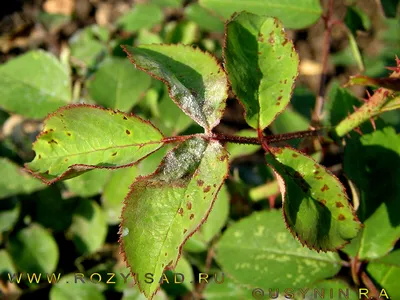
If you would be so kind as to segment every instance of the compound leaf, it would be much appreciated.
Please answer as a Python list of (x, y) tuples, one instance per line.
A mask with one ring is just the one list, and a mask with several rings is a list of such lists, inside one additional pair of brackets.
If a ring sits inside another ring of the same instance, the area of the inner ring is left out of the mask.
[(249, 0), (200, 0), (200, 5), (212, 10), (227, 19), (235, 12), (243, 11), (244, 10), (253, 13), (267, 15), (272, 17), (276, 17), (282, 20), (286, 27), (295, 29), (300, 28), (304, 28), (312, 24), (318, 20), (322, 12), (320, 1), (316, 0), (268, 0), (261, 1)]
[(233, 91), (243, 104), (246, 112), (245, 118), (250, 127), (263, 129), (272, 123), (278, 114), (284, 110), (290, 100), (295, 80), (298, 74), (299, 59), (292, 42), (288, 39), (280, 22), (276, 19), (243, 12), (234, 16), (227, 24), (226, 28), (224, 53), (225, 65)]
[[(200, 137), (195, 137), (187, 140), (169, 152), (164, 158), (156, 172), (146, 177), (139, 178), (131, 187), (131, 191), (125, 200), (122, 216), (121, 233), (121, 246), (132, 273), (141, 290), (147, 297), (151, 297), (157, 290), (159, 285), (159, 281), (165, 269), (174, 269), (178, 261), (183, 244), (194, 233), (207, 217), (218, 192), (222, 185), (228, 172), (228, 154), (217, 141), (208, 141)], [(147, 273), (152, 273), (153, 283), (145, 277)]]
[(131, 165), (163, 146), (163, 136), (154, 126), (138, 117), (111, 110), (105, 110), (99, 107), (87, 105), (71, 105), (61, 108), (46, 119), (44, 128), (34, 144), (33, 149), (36, 153), (34, 160), (25, 165), (33, 174), (48, 183), (52, 183), (58, 180), (74, 177), (85, 171), (96, 168), (113, 168)]
[(183, 111), (204, 128), (209, 131), (219, 123), (225, 107), (225, 101), (228, 95), (227, 92), (228, 87), (227, 78), (223, 70), (218, 63), (215, 58), (205, 53), (198, 49), (183, 45), (145, 45), (138, 47), (122, 46), (134, 65), (159, 80), (163, 81), (168, 87), (170, 96), (174, 101)]
[(360, 229), (361, 225), (349, 203), (347, 196), (342, 185), (337, 178), (332, 175), (329, 171), (309, 157), (296, 150), (288, 148), (271, 148), (271, 154), (266, 155), (267, 163), (275, 170), (281, 190), (283, 201), (283, 208), (285, 220), (287, 225), (293, 234), (299, 239), (302, 244), (306, 244), (310, 248), (325, 251), (330, 250), (334, 250), (342, 247), (355, 237)]
[(66, 104), (71, 100), (71, 89), (68, 68), (60, 62), (52, 55), (41, 50), (34, 50), (9, 61), (0, 67), (0, 107), (7, 111), (19, 114), (26, 117), (39, 119), (44, 117), (49, 113)]
[(216, 247), (216, 260), (227, 275), (237, 283), (253, 288), (269, 289), (284, 289), (289, 286), (294, 288), (303, 287), (315, 281), (334, 276), (340, 269), (340, 256), (336, 253), (320, 253), (303, 247), (293, 238), (285, 227), (280, 210), (273, 210), (254, 213), (229, 227), (224, 233)]

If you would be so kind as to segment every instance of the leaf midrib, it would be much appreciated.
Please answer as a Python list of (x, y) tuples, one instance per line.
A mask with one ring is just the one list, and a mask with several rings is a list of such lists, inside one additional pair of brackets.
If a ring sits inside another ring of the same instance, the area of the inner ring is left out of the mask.
[(161, 140), (159, 141), (153, 141), (142, 143), (137, 143), (124, 145), (118, 146), (113, 146), (105, 148), (102, 148), (84, 152), (70, 154), (57, 156), (47, 156), (44, 158), (49, 159), (55, 159), (60, 158), (71, 157), (75, 156), (88, 154), (97, 152), (102, 151), (104, 151), (112, 149), (118, 149), (131, 147), (140, 146), (144, 147), (145, 146), (155, 144), (161, 144), (165, 141)]

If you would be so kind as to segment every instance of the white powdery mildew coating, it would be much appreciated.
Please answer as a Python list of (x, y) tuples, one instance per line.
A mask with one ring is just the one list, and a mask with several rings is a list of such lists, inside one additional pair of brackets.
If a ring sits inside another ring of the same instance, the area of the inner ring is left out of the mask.
[(169, 152), (166, 157), (157, 179), (159, 180), (168, 181), (177, 180), (182, 178), (196, 168), (200, 162), (204, 152), (207, 147), (207, 143), (204, 139), (200, 138), (186, 140), (183, 144), (173, 151)]

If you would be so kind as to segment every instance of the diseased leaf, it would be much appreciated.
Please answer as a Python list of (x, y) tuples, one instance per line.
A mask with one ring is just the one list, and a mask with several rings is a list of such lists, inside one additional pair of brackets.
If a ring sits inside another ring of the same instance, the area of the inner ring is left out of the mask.
[[(169, 152), (165, 157), (156, 172), (149, 176), (138, 179), (131, 187), (131, 191), (125, 200), (122, 216), (123, 220), (121, 226), (121, 248), (129, 265), (142, 292), (148, 297), (154, 294), (158, 288), (158, 283), (165, 269), (173, 269), (178, 261), (183, 244), (194, 231), (204, 222), (223, 183), (228, 171), (228, 154), (218, 142), (212, 140), (208, 141), (200, 137), (194, 137), (187, 140)], [(153, 273), (154, 282), (149, 284), (145, 277), (145, 273)]]
[(16, 113), (31, 118), (39, 119), (44, 117), (49, 113), (70, 102), (71, 98), (71, 89), (69, 76), (69, 72), (66, 66), (60, 63), (57, 58), (50, 54), (41, 50), (33, 50), (15, 58), (0, 66), (0, 107), (9, 112)]
[(136, 166), (132, 166), (132, 167), (113, 170), (110, 178), (104, 187), (104, 191), (101, 198), (104, 211), (106, 214), (107, 222), (114, 225), (120, 223), (120, 216), (123, 205), (123, 201), (129, 191), (130, 186), (138, 174), (138, 170)]
[(96, 168), (113, 168), (131, 165), (160, 148), (163, 143), (163, 135), (149, 123), (136, 116), (124, 114), (113, 110), (105, 110), (98, 107), (83, 104), (64, 107), (52, 114), (46, 119), (43, 131), (39, 136), (32, 149), (36, 152), (35, 160), (25, 165), (33, 174), (48, 183), (52, 183), (58, 180), (70, 178), (88, 170)]
[(198, 49), (182, 45), (145, 45), (135, 48), (128, 46), (123, 47), (132, 62), (137, 68), (141, 69), (157, 79), (163, 81), (169, 88), (169, 92), (170, 96), (174, 101), (183, 111), (204, 128), (209, 131), (219, 123), (224, 110), (228, 87), (226, 75), (214, 57), (207, 54)]
[(298, 74), (299, 59), (292, 42), (288, 39), (280, 22), (276, 19), (243, 12), (233, 16), (226, 26), (224, 54), (225, 66), (233, 91), (244, 105), (246, 113), (245, 117), (248, 124), (255, 129), (263, 129), (272, 123), (278, 114), (284, 110), (290, 100), (295, 80)]
[(208, 216), (207, 221), (200, 226), (198, 231), (195, 232), (188, 240), (185, 245), (184, 250), (191, 252), (201, 252), (207, 250), (208, 244), (221, 230), (224, 226), (228, 218), (229, 214), (229, 194), (225, 185), (224, 185), (219, 192), (214, 204), (213, 208)]
[(201, 5), (217, 13), (227, 19), (235, 12), (246, 11), (252, 13), (274, 17), (281, 19), (286, 27), (295, 29), (307, 27), (316, 22), (320, 18), (322, 11), (319, 0), (295, 0), (297, 1), (287, 0), (284, 1), (280, 0), (256, 1), (252, 0), (200, 0), (200, 5)]
[(21, 194), (29, 194), (38, 190), (40, 190), (46, 187), (43, 183), (29, 175), (25, 170), (6, 158), (0, 158), (0, 199), (6, 198), (14, 195)]
[(302, 244), (306, 244), (310, 248), (325, 251), (330, 250), (334, 250), (342, 247), (355, 237), (360, 229), (361, 225), (349, 203), (347, 196), (342, 185), (339, 180), (326, 169), (307, 156), (296, 150), (288, 148), (271, 148), (271, 153), (266, 156), (267, 163), (274, 169), (280, 185), (283, 202), (283, 208), (285, 221), (291, 232), (299, 239)]
[(94, 100), (99, 104), (105, 107), (116, 109), (127, 112), (129, 112), (132, 108), (139, 100), (143, 93), (150, 87), (151, 77), (135, 69), (126, 59), (118, 58), (109, 58), (102, 63), (94, 75), (94, 79), (89, 81), (88, 90), (91, 97)]
[(156, 4), (151, 4), (135, 3), (132, 9), (122, 16), (117, 20), (117, 24), (127, 31), (136, 31), (145, 28), (150, 29), (155, 25), (161, 22), (163, 15), (161, 9)]
[(216, 260), (224, 271), (225, 275), (231, 278), (237, 283), (244, 285), (250, 288), (260, 288), (266, 290), (270, 289), (301, 288), (315, 281), (334, 276), (340, 269), (340, 259), (338, 253), (318, 253), (303, 247), (293, 238), (285, 227), (280, 210), (257, 212), (228, 227), (216, 247)]
[(381, 287), (385, 289), (387, 293), (390, 297), (390, 299), (400, 299), (400, 292), (398, 288), (398, 279), (400, 275), (400, 250), (397, 250), (380, 259), (371, 261), (367, 266), (367, 271), (372, 277)]
[[(357, 294), (346, 282), (339, 280), (322, 280), (324, 281), (319, 281), (308, 286), (309, 290), (305, 298), (301, 297), (300, 299), (309, 300), (316, 299), (317, 295), (323, 299), (326, 297), (333, 299), (344, 299), (355, 300), (359, 299)], [(317, 290), (317, 294), (314, 292)], [(306, 290), (305, 288), (302, 290)]]
[(69, 234), (71, 235), (76, 247), (81, 254), (89, 254), (94, 252), (100, 248), (104, 244), (106, 237), (108, 228), (107, 226), (105, 214), (97, 203), (91, 200), (82, 199), (79, 203), (73, 214), (72, 223)]
[(50, 273), (55, 270), (59, 259), (59, 250), (56, 242), (51, 234), (41, 226), (37, 224), (33, 224), (28, 227), (21, 230), (9, 240), (8, 250), (18, 270), (23, 272)]

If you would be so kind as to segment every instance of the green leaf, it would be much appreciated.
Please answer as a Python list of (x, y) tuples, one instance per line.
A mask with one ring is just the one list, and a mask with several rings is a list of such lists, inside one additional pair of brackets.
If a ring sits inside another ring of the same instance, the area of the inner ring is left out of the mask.
[(103, 106), (127, 112), (129, 112), (132, 108), (139, 100), (146, 90), (150, 87), (151, 79), (150, 77), (136, 69), (125, 59), (118, 58), (109, 58), (102, 63), (97, 71), (94, 75), (94, 80), (89, 81), (88, 87), (89, 95), (99, 104)]
[(177, 8), (181, 7), (183, 4), (183, 0), (152, 0), (152, 3), (164, 8), (164, 7)]
[(11, 274), (16, 272), (16, 269), (9, 254), (8, 253), (5, 249), (1, 249), (0, 252), (0, 277), (1, 279), (5, 279), (8, 278), (8, 273), (12, 273)]
[(111, 176), (109, 180), (105, 185), (101, 200), (102, 200), (102, 204), (107, 220), (108, 224), (114, 225), (120, 223), (120, 218), (121, 212), (123, 205), (123, 201), (129, 191), (130, 186), (138, 174), (138, 170), (136, 166), (132, 166), (132, 167), (113, 170)]
[(110, 170), (98, 169), (90, 172), (85, 173), (79, 176), (65, 181), (65, 184), (70, 192), (75, 195), (82, 197), (89, 197), (94, 196), (101, 193), (110, 175)]
[(214, 32), (224, 32), (224, 24), (222, 20), (218, 17), (213, 14), (208, 10), (204, 8), (197, 3), (192, 3), (185, 8), (185, 14), (188, 19), (198, 24), (200, 28), (207, 31)]
[(0, 158), (0, 199), (6, 198), (14, 195), (21, 194), (29, 194), (38, 190), (40, 190), (46, 187), (43, 183), (29, 175), (25, 170), (6, 158)]
[(361, 225), (349, 203), (347, 196), (342, 185), (339, 180), (321, 165), (317, 164), (314, 160), (298, 151), (290, 148), (270, 148), (271, 154), (266, 156), (267, 163), (275, 170), (281, 190), (283, 201), (283, 206), (285, 221), (293, 235), (297, 237), (301, 243), (306, 245), (310, 248), (324, 251), (337, 249), (342, 247), (355, 237), (360, 229)]
[[(358, 255), (360, 259), (371, 259), (381, 257), (390, 251), (395, 243), (400, 237), (400, 219), (396, 211), (400, 210), (400, 203), (398, 200), (400, 196), (400, 188), (398, 183), (400, 178), (400, 137), (393, 128), (387, 127), (382, 130), (364, 135), (358, 139), (352, 138), (347, 141), (344, 156), (344, 170), (347, 176), (356, 186), (360, 192), (360, 205), (357, 212), (360, 219), (364, 224), (364, 228), (355, 247), (358, 248)], [(371, 175), (374, 179), (374, 183), (371, 185)]]
[(296, 29), (307, 27), (314, 23), (320, 18), (322, 11), (319, 0), (301, 0), (291, 1), (271, 0), (265, 1), (243, 0), (200, 0), (200, 5), (214, 11), (220, 15), (227, 19), (235, 12), (245, 11), (256, 14), (279, 18), (283, 22), (286, 27)]
[(172, 271), (168, 271), (165, 273), (169, 281), (164, 280), (162, 286), (163, 289), (170, 295), (178, 296), (187, 293), (187, 291), (193, 291), (194, 286), (193, 282), (195, 282), (193, 271), (191, 264), (188, 262), (184, 256), (181, 256), (173, 272)]
[(17, 221), (20, 214), (21, 208), (20, 204), (17, 198), (13, 196), (13, 198), (0, 201), (0, 243), (1, 241), (1, 233), (9, 230), (14, 226)]
[[(261, 148), (260, 147), (260, 146), (255, 145), (239, 144), (230, 143), (228, 144), (227, 145), (227, 151), (228, 151), (230, 155), (230, 159), (232, 160), (235, 158), (243, 156), (252, 154)], [(253, 130), (246, 129), (240, 131), (235, 134), (236, 136), (249, 137), (257, 137), (257, 132)]]
[(44, 228), (37, 224), (33, 224), (28, 227), (21, 230), (14, 236), (9, 239), (8, 250), (18, 270), (23, 272), (50, 273), (55, 270), (59, 259), (59, 252), (57, 244), (52, 235)]
[(163, 15), (160, 7), (154, 4), (145, 4), (139, 3), (134, 5), (132, 9), (122, 16), (117, 20), (117, 24), (123, 28), (124, 30), (133, 32), (144, 28), (150, 29), (151, 28), (162, 21)]
[(158, 110), (160, 114), (156, 119), (155, 125), (166, 135), (169, 136), (173, 136), (178, 134), (182, 132), (188, 128), (193, 123), (192, 119), (182, 112), (182, 111), (170, 98), (168, 93), (167, 88), (165, 88), (158, 104)]
[[(218, 142), (212, 140), (208, 141), (200, 137), (194, 137), (185, 141), (166, 155), (156, 172), (149, 176), (137, 180), (131, 187), (131, 191), (125, 200), (121, 228), (121, 240), (125, 258), (135, 277), (142, 292), (149, 297), (157, 291), (159, 279), (165, 269), (173, 269), (178, 261), (183, 244), (197, 229), (204, 222), (223, 183), (228, 171), (228, 154)], [(146, 273), (152, 273), (155, 281), (151, 283), (144, 277)]]
[(299, 288), (318, 280), (334, 276), (340, 269), (340, 259), (337, 253), (318, 253), (303, 247), (293, 238), (285, 227), (280, 210), (267, 211), (254, 213), (229, 227), (224, 233), (217, 245), (216, 256), (217, 261), (227, 275), (237, 283), (245, 285), (250, 288), (260, 288), (266, 291), (270, 288), (277, 288), (284, 289), (288, 287)]
[(79, 252), (83, 254), (89, 254), (99, 250), (105, 241), (108, 229), (105, 214), (97, 203), (91, 200), (81, 199), (73, 214), (71, 227), (69, 232)]
[(198, 27), (196, 23), (189, 21), (184, 21), (178, 22), (174, 21), (167, 24), (164, 29), (165, 31), (164, 43), (169, 44), (182, 44), (189, 45), (195, 43), (196, 40), (198, 40)]
[(105, 110), (98, 107), (83, 104), (64, 107), (52, 114), (46, 119), (43, 131), (38, 137), (33, 146), (36, 155), (33, 161), (25, 166), (36, 176), (49, 183), (73, 177), (85, 171), (96, 168), (114, 168), (133, 164), (161, 147), (163, 143), (163, 135), (149, 123), (135, 116), (111, 110)]
[(225, 65), (233, 91), (244, 105), (246, 112), (245, 118), (248, 124), (255, 129), (263, 129), (272, 123), (278, 114), (283, 111), (289, 102), (296, 78), (298, 74), (299, 59), (292, 42), (288, 39), (280, 22), (276, 19), (264, 17), (244, 12), (234, 16), (227, 24), (224, 53)]
[(206, 285), (206, 290), (205, 288), (204, 295), (205, 299), (212, 300), (214, 299), (219, 300), (235, 300), (239, 299), (244, 300), (248, 300), (259, 299), (252, 296), (252, 290), (243, 286), (240, 286), (227, 277), (225, 277), (223, 283), (217, 283), (213, 281)]
[(400, 275), (400, 250), (397, 250), (380, 259), (371, 261), (367, 266), (367, 271), (372, 277), (381, 287), (385, 289), (387, 293), (390, 297), (390, 299), (400, 299), (400, 292), (398, 288), (398, 279)]
[[(133, 286), (135, 287), (130, 287), (125, 289), (123, 292), (123, 296), (121, 300), (145, 300), (149, 299), (142, 294), (137, 286)], [(169, 298), (165, 293), (163, 290), (159, 290), (154, 296), (152, 299), (155, 300), (168, 300)]]
[(39, 223), (43, 226), (50, 229), (54, 232), (62, 232), (68, 229), (72, 222), (72, 215), (74, 210), (76, 206), (76, 201), (80, 201), (80, 199), (72, 198), (63, 199), (60, 189), (56, 186), (53, 186), (39, 192), (36, 197), (32, 200), (33, 207), (31, 208), (35, 221)]
[(22, 55), (7, 62), (0, 67), (0, 107), (4, 110), (22, 115), (26, 117), (38, 119), (45, 117), (48, 113), (70, 102), (71, 94), (71, 90), (69, 74), (67, 67), (60, 63), (52, 54), (39, 50), (35, 50)]
[(110, 33), (107, 28), (101, 27), (96, 25), (92, 25), (76, 32), (69, 40), (69, 44), (71, 51), (71, 56), (78, 62), (74, 64), (76, 64), (80, 67), (82, 63), (87, 67), (94, 65), (107, 51), (106, 43), (109, 39)]
[(207, 250), (207, 245), (221, 230), (224, 226), (228, 218), (229, 214), (229, 202), (230, 204), (229, 194), (225, 185), (224, 185), (219, 192), (214, 204), (213, 208), (208, 216), (207, 221), (200, 226), (199, 230), (194, 233), (188, 240), (185, 245), (184, 250), (191, 252), (201, 252)]
[[(82, 283), (79, 278), (81, 276), (74, 274), (69, 274), (62, 277), (56, 284), (52, 285), (50, 292), (50, 300), (68, 300), (72, 299), (77, 300), (106, 300), (105, 296), (102, 294), (102, 285), (90, 282), (89, 278), (84, 278), (85, 282), (86, 283)], [(93, 280), (98, 279), (94, 275)]]
[(399, 9), (397, 9), (400, 2), (399, 0), (381, 0), (381, 3), (384, 10), (385, 16), (388, 18), (396, 18), (396, 17), (398, 10)]
[(201, 50), (182, 45), (145, 45), (135, 48), (127, 46), (123, 47), (132, 62), (137, 68), (141, 69), (157, 79), (162, 81), (168, 86), (171, 99), (188, 115), (200, 125), (208, 131), (209, 131), (219, 123), (224, 110), (228, 87), (226, 75), (214, 57), (202, 52)]
[[(319, 281), (310, 285), (309, 286), (309, 292), (307, 293), (305, 298), (299, 298), (302, 299), (309, 300), (316, 299), (317, 295), (322, 299), (328, 297), (332, 299), (336, 298), (337, 299), (344, 299), (355, 300), (359, 299), (357, 293), (352, 289), (350, 287), (346, 282), (339, 280), (329, 280)], [(315, 294), (316, 289), (320, 294)], [(305, 290), (307, 289), (302, 289)], [(319, 295), (324, 295), (320, 296)]]

